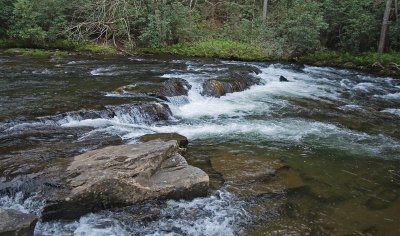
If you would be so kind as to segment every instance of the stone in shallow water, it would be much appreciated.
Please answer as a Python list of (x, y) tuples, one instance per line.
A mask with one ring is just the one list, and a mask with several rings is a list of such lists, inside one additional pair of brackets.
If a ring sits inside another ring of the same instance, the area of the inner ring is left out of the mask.
[(179, 147), (184, 148), (186, 148), (189, 142), (187, 138), (184, 136), (177, 133), (156, 133), (154, 134), (147, 134), (140, 137), (139, 140), (142, 142), (148, 142), (148, 141), (160, 139), (160, 140), (165, 141), (176, 140), (178, 143)]
[(42, 216), (43, 220), (64, 219), (70, 219), (78, 217), (86, 213), (114, 207), (125, 206), (153, 199), (178, 199), (183, 198), (187, 199), (206, 195), (209, 187), (209, 178), (207, 174), (198, 168), (188, 165), (186, 161), (179, 153), (179, 147), (177, 141), (167, 141), (155, 140), (149, 142), (131, 145), (112, 146), (89, 152), (75, 157), (67, 169), (68, 174), (67, 181), (67, 187), (52, 197), (44, 208)]
[(279, 193), (291, 189), (303, 188), (304, 184), (298, 173), (278, 160), (272, 160), (265, 157), (259, 157), (243, 155), (234, 155), (228, 152), (219, 154), (211, 158), (211, 163), (214, 170), (220, 173), (228, 186), (229, 190), (242, 197), (248, 197), (271, 193)]
[(35, 226), (38, 220), (38, 218), (34, 215), (23, 213), (16, 210), (10, 209), (0, 209), (0, 236), (26, 236), (33, 235)]
[(244, 74), (234, 73), (228, 78), (209, 79), (204, 82), (202, 86), (203, 88), (202, 95), (206, 96), (215, 97), (220, 97), (225, 95), (228, 93), (240, 92), (245, 90), (249, 88), (254, 85), (259, 84), (259, 80), (256, 78), (249, 75)]
[(162, 83), (149, 83), (135, 84), (127, 85), (117, 88), (114, 92), (121, 93), (127, 93), (148, 94), (146, 95), (157, 97), (164, 100), (168, 100), (167, 96), (168, 97), (183, 96), (187, 96), (188, 92), (191, 88), (191, 86), (186, 80), (178, 78), (172, 78), (167, 80)]

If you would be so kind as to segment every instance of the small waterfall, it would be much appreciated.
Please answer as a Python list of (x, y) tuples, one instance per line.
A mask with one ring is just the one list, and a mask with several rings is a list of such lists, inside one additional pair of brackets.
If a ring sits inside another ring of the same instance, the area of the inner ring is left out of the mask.
[(142, 125), (148, 125), (163, 121), (166, 121), (172, 118), (172, 112), (167, 104), (157, 103), (148, 103), (144, 104), (127, 104), (115, 106), (105, 106), (105, 108), (101, 110), (82, 110), (63, 113), (52, 116), (39, 117), (38, 119), (27, 121), (26, 120), (18, 121), (20, 120), (4, 122), (0, 124), (0, 130), (5, 133), (9, 133), (16, 132), (41, 126), (58, 126), (66, 125), (70, 123), (79, 122), (87, 120), (95, 120), (99, 119), (104, 120), (113, 120), (120, 123)]

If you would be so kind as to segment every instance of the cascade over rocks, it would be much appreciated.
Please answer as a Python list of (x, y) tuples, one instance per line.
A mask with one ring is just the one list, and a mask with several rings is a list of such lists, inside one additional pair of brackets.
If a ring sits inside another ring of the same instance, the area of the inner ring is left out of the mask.
[(0, 236), (29, 236), (33, 235), (36, 224), (38, 219), (35, 215), (23, 213), (16, 210), (10, 209), (0, 209)]
[(202, 95), (206, 96), (215, 97), (220, 97), (226, 95), (227, 93), (240, 92), (246, 90), (252, 86), (260, 83), (259, 79), (247, 74), (236, 73), (232, 73), (230, 77), (228, 78), (209, 79), (204, 82), (202, 87), (203, 87)]
[(50, 198), (42, 213), (42, 220), (67, 219), (72, 219), (87, 213), (115, 207), (127, 206), (147, 200), (162, 199), (179, 199), (183, 198), (188, 199), (206, 195), (208, 190), (209, 178), (207, 174), (198, 168), (188, 165), (184, 157), (179, 154), (179, 148), (177, 140), (169, 141), (154, 140), (146, 143), (116, 146), (112, 146), (88, 152), (75, 157), (67, 169), (66, 185), (64, 189), (50, 197)]

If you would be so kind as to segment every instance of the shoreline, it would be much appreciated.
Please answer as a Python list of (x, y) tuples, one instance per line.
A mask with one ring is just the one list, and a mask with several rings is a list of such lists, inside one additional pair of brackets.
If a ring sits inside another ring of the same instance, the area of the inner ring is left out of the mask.
[[(86, 44), (74, 49), (56, 49), (26, 48), (0, 48), (0, 55), (15, 56), (24, 56), (37, 58), (56, 57), (79, 56), (157, 56), (203, 58), (241, 61), (246, 62), (286, 63), (291, 63), (316, 66), (325, 67), (332, 67), (340, 69), (347, 69), (356, 70), (361, 72), (379, 76), (389, 76), (395, 79), (400, 79), (400, 65), (394, 62), (392, 63), (378, 60), (372, 64), (371, 61), (365, 62), (357, 61), (360, 55), (364, 57), (369, 54), (364, 54), (357, 55), (345, 53), (347, 60), (342, 58), (340, 53), (329, 51), (321, 51), (311, 54), (289, 59), (287, 58), (270, 58), (266, 57), (262, 58), (258, 55), (253, 58), (248, 56), (244, 57), (233, 55), (219, 55), (215, 53), (208, 55), (200, 53), (191, 53), (187, 51), (174, 51), (172, 47), (158, 48), (140, 48), (133, 52), (130, 52), (113, 47), (94, 44)], [(391, 55), (389, 53), (385, 53), (379, 56)], [(376, 55), (374, 52), (369, 55)], [(348, 59), (354, 59), (354, 62)]]

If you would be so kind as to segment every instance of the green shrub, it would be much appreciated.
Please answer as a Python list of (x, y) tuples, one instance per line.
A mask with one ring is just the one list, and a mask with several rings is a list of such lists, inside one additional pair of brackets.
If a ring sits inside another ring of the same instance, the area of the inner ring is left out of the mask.
[(143, 52), (159, 54), (170, 54), (186, 56), (203, 57), (212, 57), (226, 59), (249, 60), (266, 60), (267, 57), (263, 50), (253, 45), (241, 42), (229, 40), (213, 39), (192, 43), (188, 44), (189, 43), (179, 44), (158, 48), (145, 49)]

